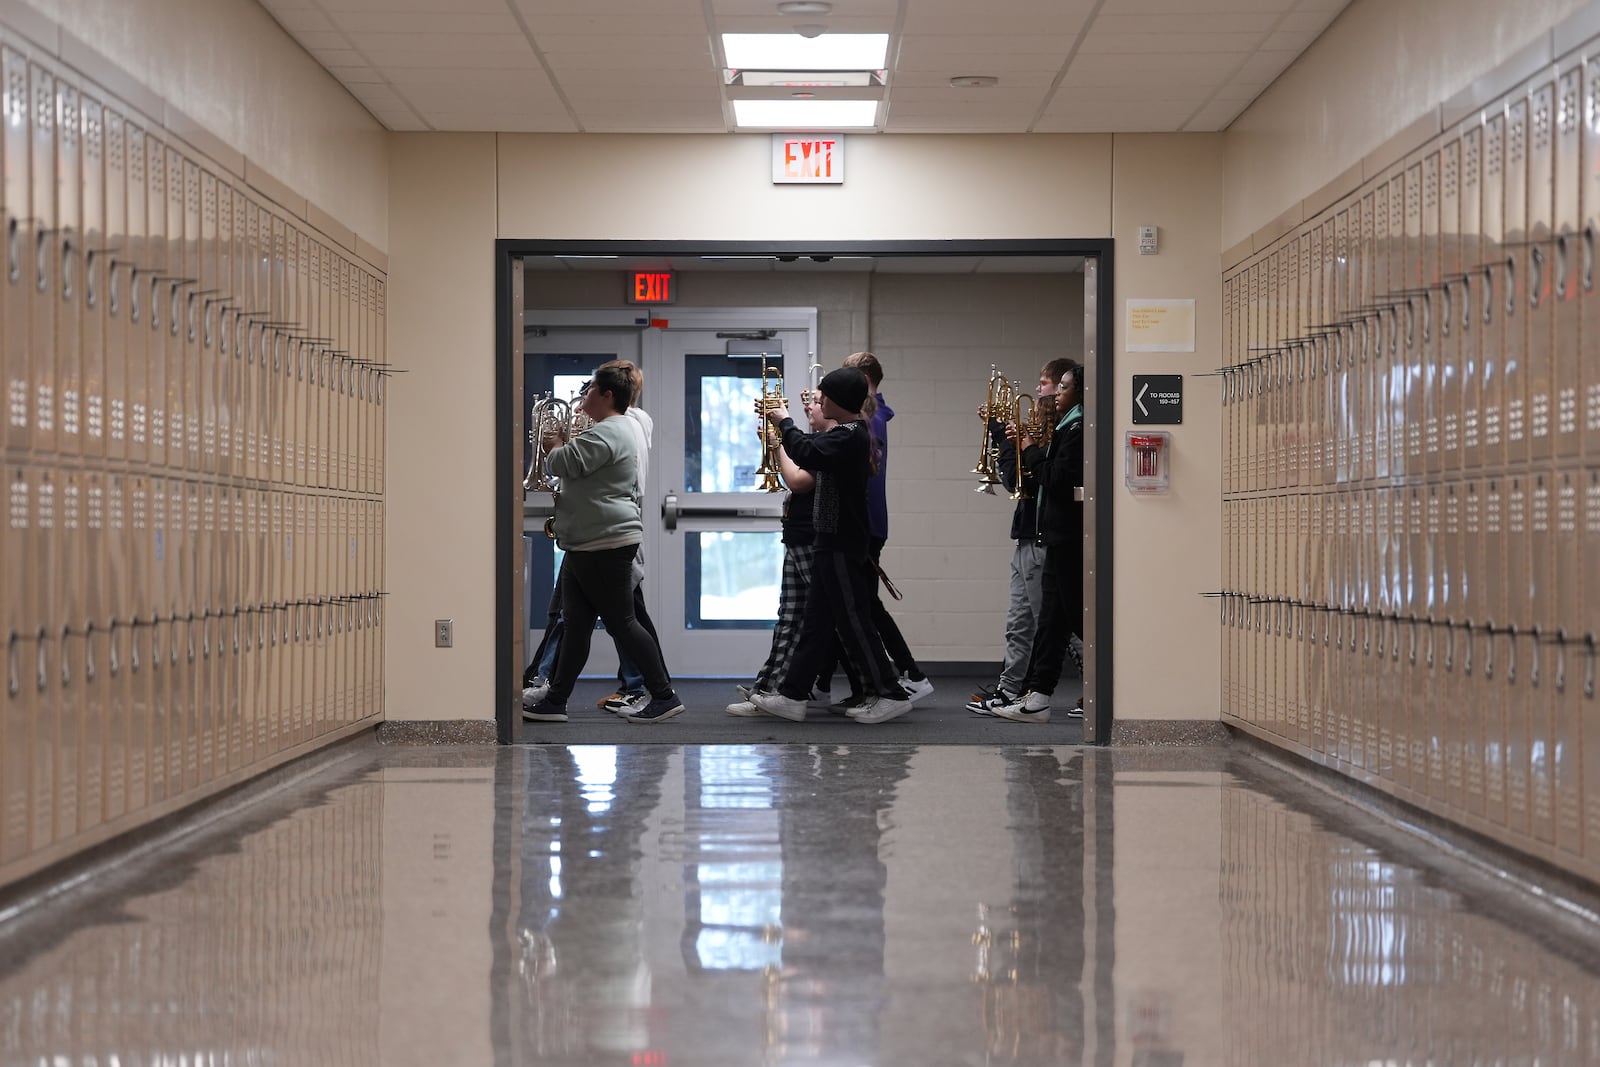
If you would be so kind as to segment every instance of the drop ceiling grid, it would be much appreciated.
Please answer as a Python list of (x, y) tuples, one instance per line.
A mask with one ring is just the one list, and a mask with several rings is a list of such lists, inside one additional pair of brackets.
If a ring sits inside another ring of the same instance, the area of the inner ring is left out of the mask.
[[(781, 32), (804, 20), (776, 14), (776, 0), (261, 0), (262, 6), (387, 127), (399, 130), (504, 130), (520, 132), (709, 132), (731, 128), (717, 59), (720, 32)], [(883, 127), (886, 132), (1080, 132), (1223, 129), (1323, 31), (1349, 0), (987, 0), (834, 0), (834, 13), (816, 18), (834, 32), (895, 32)], [(993, 90), (951, 88), (950, 77), (984, 73), (1000, 79)]]

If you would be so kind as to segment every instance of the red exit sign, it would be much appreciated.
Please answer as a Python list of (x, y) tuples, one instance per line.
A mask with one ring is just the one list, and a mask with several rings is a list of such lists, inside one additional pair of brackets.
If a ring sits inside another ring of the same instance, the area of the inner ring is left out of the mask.
[(844, 136), (839, 134), (810, 133), (806, 134), (774, 134), (772, 138), (772, 182), (782, 184), (842, 184), (844, 180)]
[(631, 304), (675, 304), (676, 294), (675, 275), (670, 272), (631, 272), (628, 276), (627, 302)]

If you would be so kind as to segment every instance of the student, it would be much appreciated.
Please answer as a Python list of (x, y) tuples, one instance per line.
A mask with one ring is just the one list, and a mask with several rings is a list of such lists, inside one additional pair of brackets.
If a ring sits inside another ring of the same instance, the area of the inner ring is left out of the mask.
[(588, 658), (596, 617), (602, 618), (619, 645), (640, 667), (652, 699), (644, 708), (624, 714), (629, 721), (649, 723), (667, 720), (683, 711), (654, 640), (634, 613), (634, 564), (642, 536), (637, 425), (625, 415), (633, 392), (628, 372), (609, 367), (599, 369), (581, 393), (581, 410), (595, 422), (591, 428), (568, 441), (563, 430), (550, 432), (545, 441), (551, 472), (562, 479), (553, 526), (566, 555), (561, 574), (561, 605), (567, 623), (549, 690), (539, 702), (523, 710), (525, 720), (567, 722), (567, 700)]
[[(782, 540), (785, 548), (778, 618), (774, 628), (769, 656), (749, 688), (741, 688), (744, 699), (727, 705), (726, 712), (737, 716), (755, 716), (763, 713), (748, 699), (751, 693), (774, 693), (786, 674), (797, 646), (813, 571), (814, 551), (813, 509), (815, 478), (810, 472), (799, 469), (780, 444), (778, 455), (781, 477), (791, 492), (783, 507)], [(812, 433), (824, 433), (836, 424), (823, 414), (820, 400), (812, 398), (804, 406)], [(813, 691), (813, 697), (826, 698)]]
[[(1061, 674), (1071, 637), (1081, 622), (1083, 607), (1082, 545), (1083, 537), (1083, 507), (1073, 490), (1083, 484), (1083, 368), (1075, 363), (1060, 377), (1055, 393), (1056, 421), (1048, 448), (1042, 448), (1019, 427), (1017, 431), (1024, 468), (1037, 487), (1037, 509), (1040, 539), (1045, 546), (1040, 617), (1021, 694), (1008, 704), (991, 709), (993, 715), (1019, 722), (1044, 723), (1050, 720), (1052, 696)], [(1082, 718), (1081, 706), (1067, 710), (1068, 718)]]
[(797, 467), (816, 475), (813, 511), (814, 537), (814, 569), (796, 649), (776, 693), (751, 693), (751, 702), (764, 713), (796, 721), (804, 720), (812, 681), (832, 649), (834, 632), (870, 688), (867, 699), (853, 716), (859, 723), (880, 723), (906, 713), (912, 707), (885, 652), (868, 607), (878, 578), (871, 558), (867, 484), (874, 467), (873, 447), (861, 411), (869, 395), (866, 375), (854, 368), (840, 368), (827, 374), (819, 384), (822, 413), (839, 424), (823, 433), (808, 436), (795, 425), (785, 405), (772, 409), (766, 417), (781, 429), (784, 450)]
[[(1015, 443), (1016, 423), (992, 418), (989, 423), (990, 436), (998, 450), (1000, 473), (1004, 488), (1020, 494), (1013, 512), (1010, 534), (1014, 544), (1010, 570), (1009, 601), (1005, 624), (1005, 653), (999, 679), (993, 690), (978, 690), (967, 704), (968, 711), (990, 716), (995, 708), (1012, 704), (1022, 694), (1043, 600), (1042, 575), (1046, 549), (1040, 539), (1036, 506), (1036, 481), (1030, 477), (1020, 477), (1020, 450)], [(1055, 420), (1055, 392), (1062, 377), (1077, 366), (1071, 359), (1059, 358), (1047, 362), (1040, 370), (1035, 398), (1043, 417)]]

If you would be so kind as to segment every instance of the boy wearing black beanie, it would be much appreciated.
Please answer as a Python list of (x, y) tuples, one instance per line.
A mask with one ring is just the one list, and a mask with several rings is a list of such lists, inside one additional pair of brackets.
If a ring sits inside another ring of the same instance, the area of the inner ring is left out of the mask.
[(750, 701), (766, 714), (802, 722), (812, 682), (832, 651), (835, 631), (845, 651), (870, 690), (864, 703), (851, 714), (859, 723), (880, 723), (902, 715), (911, 708), (871, 618), (871, 594), (878, 577), (871, 561), (867, 490), (873, 462), (870, 435), (860, 413), (870, 390), (865, 374), (854, 368), (839, 368), (825, 375), (818, 385), (824, 414), (838, 424), (821, 434), (807, 435), (796, 426), (785, 406), (767, 411), (767, 418), (782, 431), (784, 449), (797, 466), (817, 476), (813, 510), (815, 549), (813, 581), (793, 658), (776, 694), (752, 693)]

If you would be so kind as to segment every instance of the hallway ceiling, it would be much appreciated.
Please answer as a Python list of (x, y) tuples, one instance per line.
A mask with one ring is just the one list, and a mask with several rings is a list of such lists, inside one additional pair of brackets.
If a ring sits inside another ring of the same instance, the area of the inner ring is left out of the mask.
[[(265, 9), (388, 128), (397, 131), (716, 133), (733, 131), (732, 99), (774, 92), (724, 85), (721, 34), (731, 32), (793, 33), (797, 24), (820, 23), (830, 32), (890, 33), (887, 85), (880, 89), (877, 130), (894, 133), (1011, 133), (1216, 131), (1224, 128), (1322, 32), (1349, 0), (834, 0), (829, 15), (780, 15), (776, 0), (260, 0)], [(977, 75), (997, 78), (992, 88), (955, 88), (951, 78)], [(862, 91), (822, 90), (818, 95), (857, 95)]]

